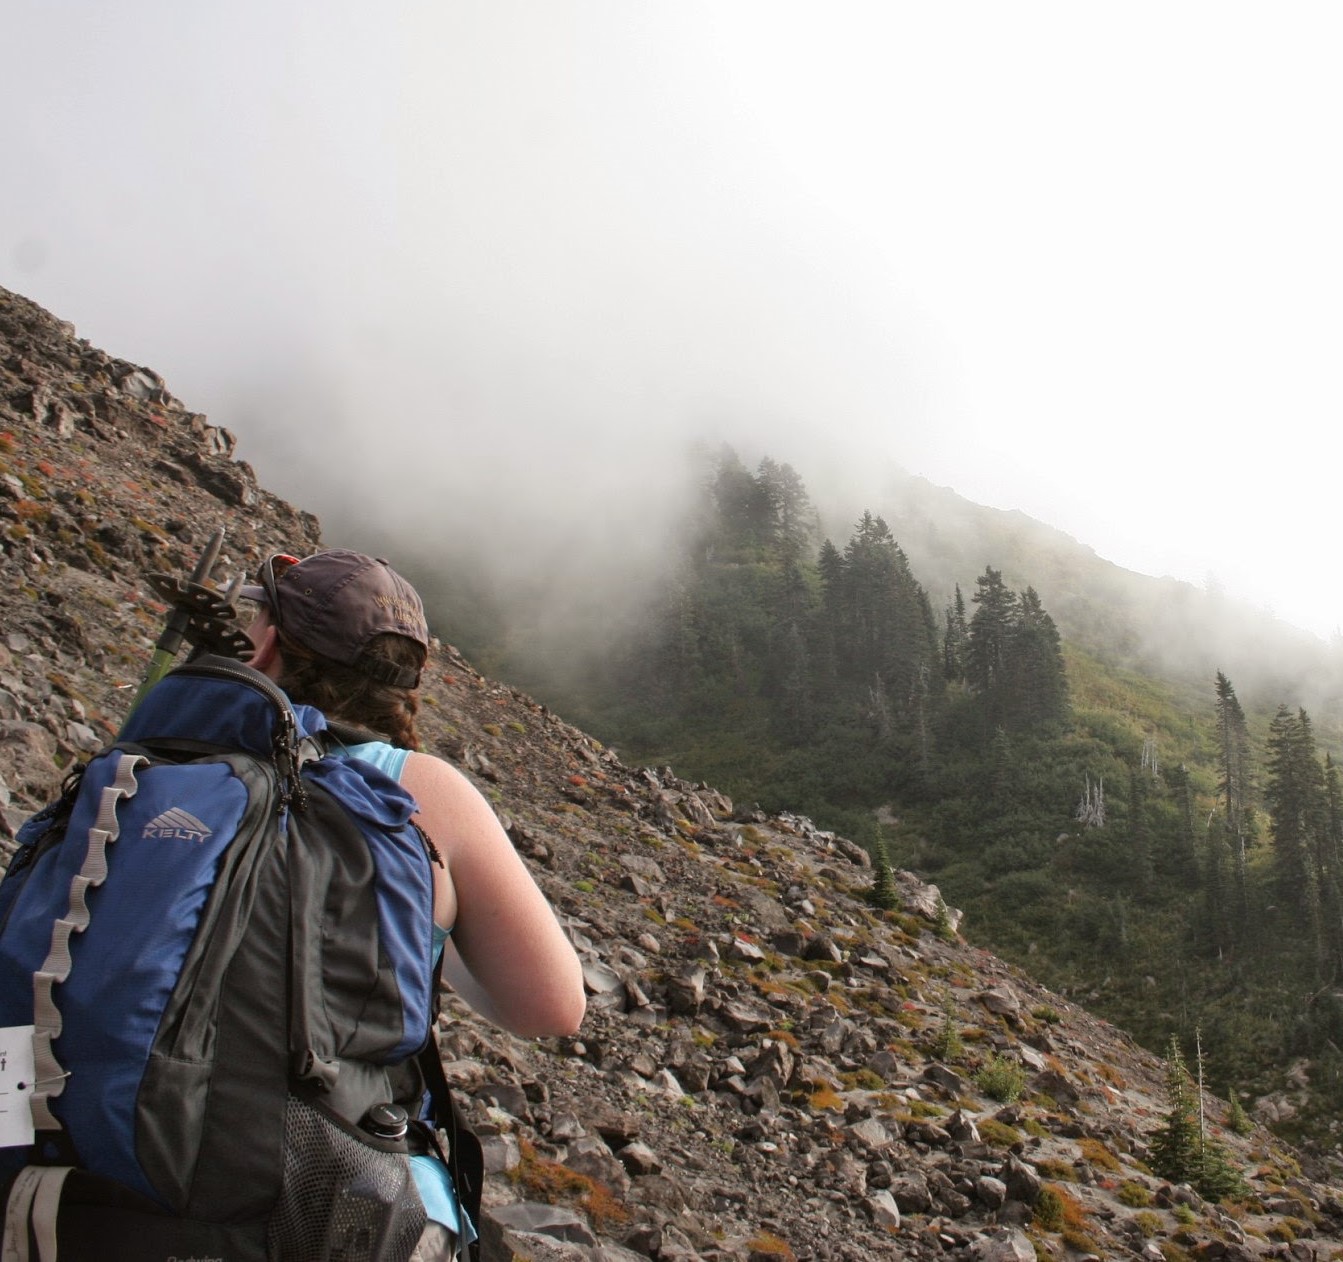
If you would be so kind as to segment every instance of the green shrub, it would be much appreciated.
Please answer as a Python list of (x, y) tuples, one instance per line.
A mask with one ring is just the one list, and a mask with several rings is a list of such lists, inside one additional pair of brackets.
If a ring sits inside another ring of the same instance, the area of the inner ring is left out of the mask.
[(942, 1022), (932, 1039), (930, 1047), (934, 1057), (945, 1063), (953, 1062), (963, 1054), (964, 1046), (961, 1034), (953, 1018), (950, 1005), (944, 1011)]
[(1024, 1087), (1026, 1078), (1025, 1071), (1019, 1062), (996, 1054), (976, 1072), (975, 1081), (980, 1090), (989, 1097), (1003, 1103), (1010, 1103), (1019, 1097)]
[(1240, 1103), (1237, 1092), (1233, 1089), (1228, 1092), (1228, 1109), (1226, 1123), (1227, 1127), (1235, 1134), (1241, 1136), (1248, 1135), (1253, 1129), (1253, 1123), (1246, 1114)]
[(1064, 1224), (1064, 1205), (1061, 1197), (1055, 1189), (1046, 1185), (1041, 1190), (1034, 1207), (1033, 1222), (1044, 1231), (1058, 1232)]

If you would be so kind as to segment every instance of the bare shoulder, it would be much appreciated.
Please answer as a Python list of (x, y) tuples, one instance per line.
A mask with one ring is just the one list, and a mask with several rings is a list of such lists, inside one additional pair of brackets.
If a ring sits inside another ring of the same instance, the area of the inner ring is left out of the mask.
[(568, 1033), (577, 1028), (584, 1012), (584, 994), (580, 964), (552, 909), (510, 841), (488, 800), (460, 770), (431, 755), (411, 754), (401, 780), (419, 803), (418, 819), (447, 862), (436, 877), (435, 913), (441, 926), (453, 925), (452, 952), (445, 955), (445, 970), (456, 989), (480, 1012), (505, 1028), (527, 1037), (548, 1033)]
[(462, 808), (477, 804), (489, 810), (489, 804), (476, 786), (460, 771), (450, 763), (436, 756), (413, 751), (407, 759), (402, 779), (405, 786), (424, 805), (431, 799), (457, 804)]

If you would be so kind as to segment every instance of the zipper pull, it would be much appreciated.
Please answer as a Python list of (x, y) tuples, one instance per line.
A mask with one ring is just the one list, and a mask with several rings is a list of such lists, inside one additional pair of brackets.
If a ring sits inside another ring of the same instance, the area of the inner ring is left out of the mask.
[(279, 784), (279, 810), (282, 814), (291, 804), (300, 812), (307, 808), (307, 791), (301, 780), (296, 721), (292, 711), (286, 705), (279, 712), (273, 743), (273, 760)]

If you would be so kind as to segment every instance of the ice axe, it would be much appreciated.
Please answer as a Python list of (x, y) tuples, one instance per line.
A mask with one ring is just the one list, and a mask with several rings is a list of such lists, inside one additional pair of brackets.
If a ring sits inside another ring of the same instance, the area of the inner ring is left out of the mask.
[(241, 576), (224, 591), (207, 585), (209, 575), (219, 556), (226, 531), (222, 525), (214, 532), (201, 554), (189, 579), (185, 580), (166, 573), (148, 574), (147, 581), (170, 608), (165, 626), (157, 641), (146, 672), (132, 701), (128, 714), (133, 713), (148, 692), (169, 672), (184, 642), (190, 642), (196, 652), (207, 652), (245, 660), (253, 647), (245, 633), (237, 626), (234, 603)]

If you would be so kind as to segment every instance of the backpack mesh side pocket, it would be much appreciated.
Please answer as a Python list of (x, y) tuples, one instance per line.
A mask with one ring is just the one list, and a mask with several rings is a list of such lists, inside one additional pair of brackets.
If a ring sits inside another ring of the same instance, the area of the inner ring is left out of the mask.
[(270, 1222), (268, 1248), (271, 1257), (291, 1262), (403, 1262), (411, 1256), (427, 1219), (412, 1178), (407, 1153), (377, 1148), (309, 1103), (291, 1094), (286, 1104), (283, 1188)]

